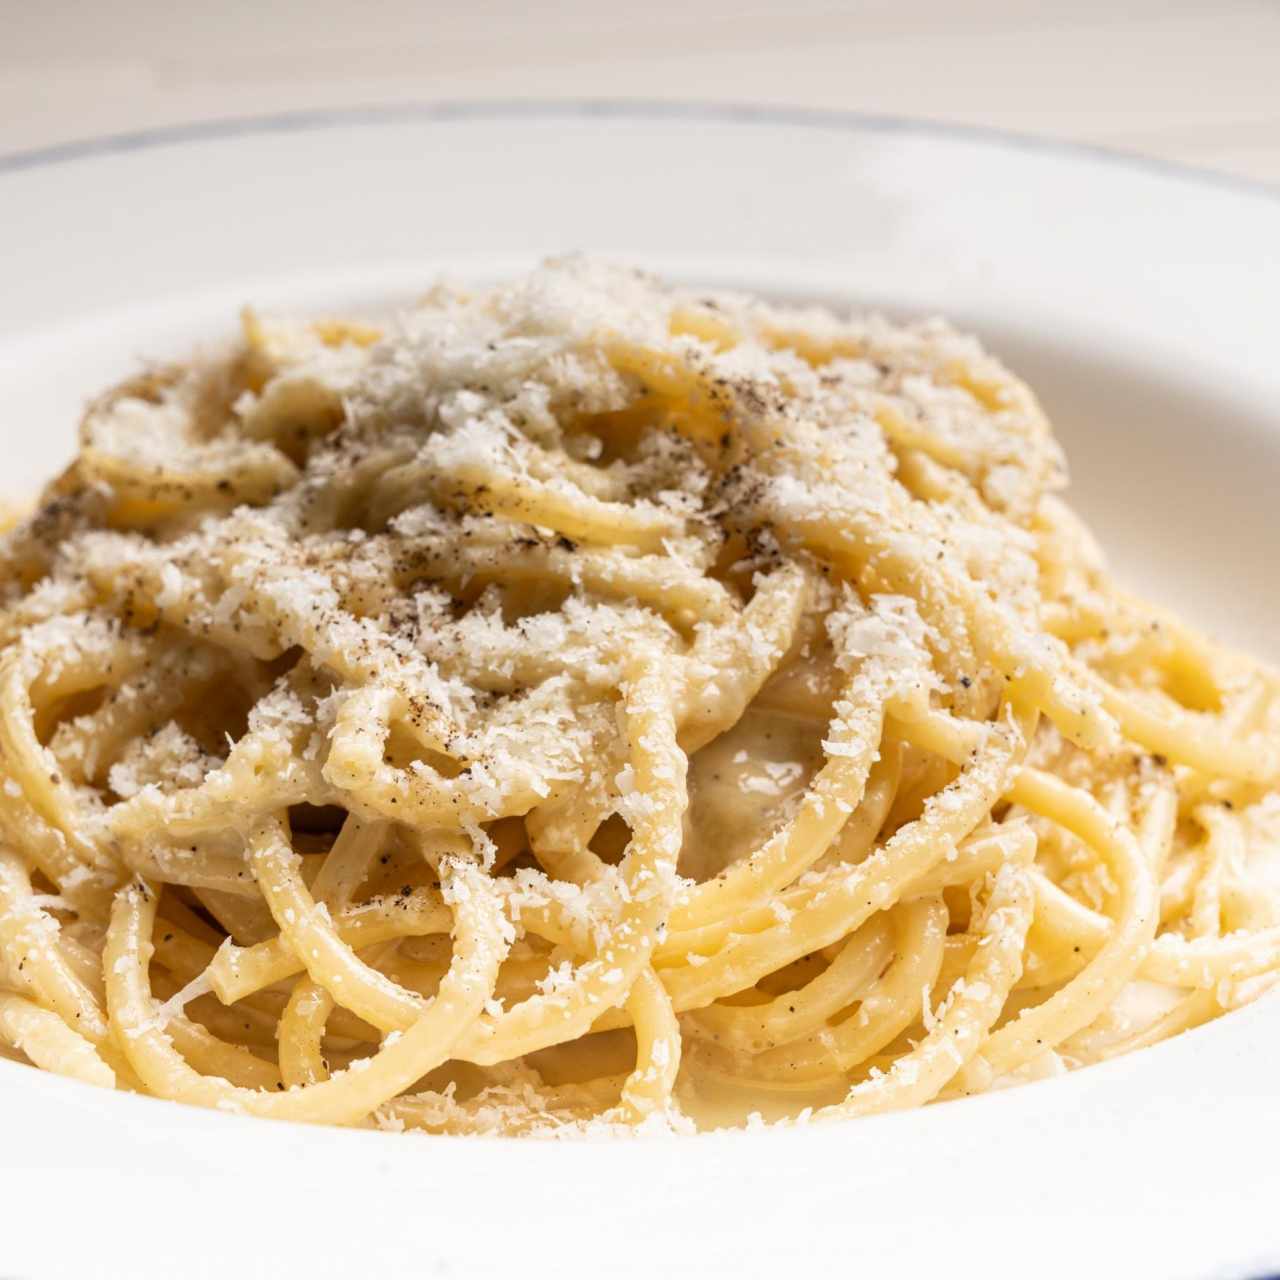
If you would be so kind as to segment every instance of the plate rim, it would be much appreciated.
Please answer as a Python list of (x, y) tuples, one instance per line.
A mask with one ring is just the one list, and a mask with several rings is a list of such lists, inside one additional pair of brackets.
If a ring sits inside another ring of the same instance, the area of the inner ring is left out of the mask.
[(486, 98), (429, 98), (351, 106), (315, 107), (223, 116), (73, 138), (47, 145), (0, 152), (0, 176), (93, 158), (267, 134), (310, 133), (333, 129), (418, 123), (455, 124), (502, 119), (700, 120), (719, 124), (770, 125), (849, 133), (898, 134), (975, 142), (993, 147), (1096, 161), (1198, 185), (1214, 186), (1271, 202), (1280, 202), (1280, 184), (1122, 147), (1074, 139), (1034, 134), (992, 125), (894, 113), (756, 103), (736, 99), (712, 100), (577, 96), (540, 98), (514, 96)]

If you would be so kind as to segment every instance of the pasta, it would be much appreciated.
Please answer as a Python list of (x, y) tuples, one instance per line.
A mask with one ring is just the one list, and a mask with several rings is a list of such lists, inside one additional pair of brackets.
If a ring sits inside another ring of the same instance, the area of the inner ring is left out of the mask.
[(748, 1120), (828, 1120), (909, 1107), (1043, 1078), (1155, 1043), (1263, 995), (1280, 975), (1280, 687), (1274, 674), (1122, 592), (1068, 505), (1061, 452), (1031, 392), (973, 342), (938, 321), (905, 325), (668, 288), (644, 274), (573, 257), (487, 291), (440, 285), (403, 315), (294, 323), (245, 314), (242, 339), (219, 354), (138, 375), (89, 406), (76, 459), (3, 539), (0, 614), (0, 1044), (8, 1056), (82, 1081), (251, 1115), (397, 1130), (524, 1135), (687, 1130)]

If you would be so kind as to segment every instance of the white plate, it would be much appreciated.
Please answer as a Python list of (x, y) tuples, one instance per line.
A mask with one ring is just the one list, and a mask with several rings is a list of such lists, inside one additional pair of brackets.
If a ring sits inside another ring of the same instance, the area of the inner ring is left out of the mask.
[[(686, 279), (909, 312), (943, 312), (982, 335), (1039, 389), (1075, 463), (1077, 494), (1125, 579), (1189, 611), (1224, 637), (1275, 650), (1273, 585), (1280, 469), (1280, 200), (1267, 190), (1084, 150), (882, 120), (707, 108), (581, 105), (533, 108), (470, 106), (269, 120), (108, 140), (0, 161), (0, 387), (6, 491), (26, 492), (68, 455), (82, 399), (148, 357), (173, 355), (226, 332), (240, 303), (305, 307), (410, 294), (438, 272), (490, 277), (572, 247), (608, 252)], [(267, 1124), (92, 1090), (0, 1061), (0, 1191), (6, 1205), (0, 1274), (95, 1275), (439, 1274), (735, 1271), (819, 1275), (891, 1263), (894, 1274), (1249, 1276), (1280, 1267), (1279, 1000), (1270, 1000), (1139, 1055), (1018, 1091), (835, 1127), (662, 1141), (551, 1144), (408, 1138)]]

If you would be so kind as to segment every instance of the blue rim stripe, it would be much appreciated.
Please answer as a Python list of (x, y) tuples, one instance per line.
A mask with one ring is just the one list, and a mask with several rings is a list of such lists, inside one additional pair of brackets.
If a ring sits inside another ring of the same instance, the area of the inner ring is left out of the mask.
[(1107, 162), (1177, 180), (1218, 187), (1271, 200), (1280, 199), (1280, 185), (1094, 144), (1038, 137), (992, 127), (849, 111), (765, 106), (747, 104), (644, 100), (543, 100), (497, 99), (444, 101), (305, 110), (166, 126), (97, 137), (0, 155), (0, 175), (73, 162), (77, 160), (252, 135), (281, 134), (426, 121), (444, 124), (492, 119), (581, 119), (696, 120), (736, 124), (767, 124), (845, 132), (869, 132), (955, 138), (1036, 153), (1064, 155)]

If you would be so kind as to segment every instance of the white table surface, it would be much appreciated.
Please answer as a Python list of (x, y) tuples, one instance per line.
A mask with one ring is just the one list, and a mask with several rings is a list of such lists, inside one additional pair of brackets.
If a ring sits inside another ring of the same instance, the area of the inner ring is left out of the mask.
[(226, 0), (215, 3), (162, 0), (0, 0), (0, 155), (107, 133), (281, 111), (447, 99), (604, 97), (746, 102), (866, 111), (990, 126), (1126, 149), (1280, 184), (1280, 4), (1273, 0), (872, 0), (647, 0), (623, 5), (606, 0)]

